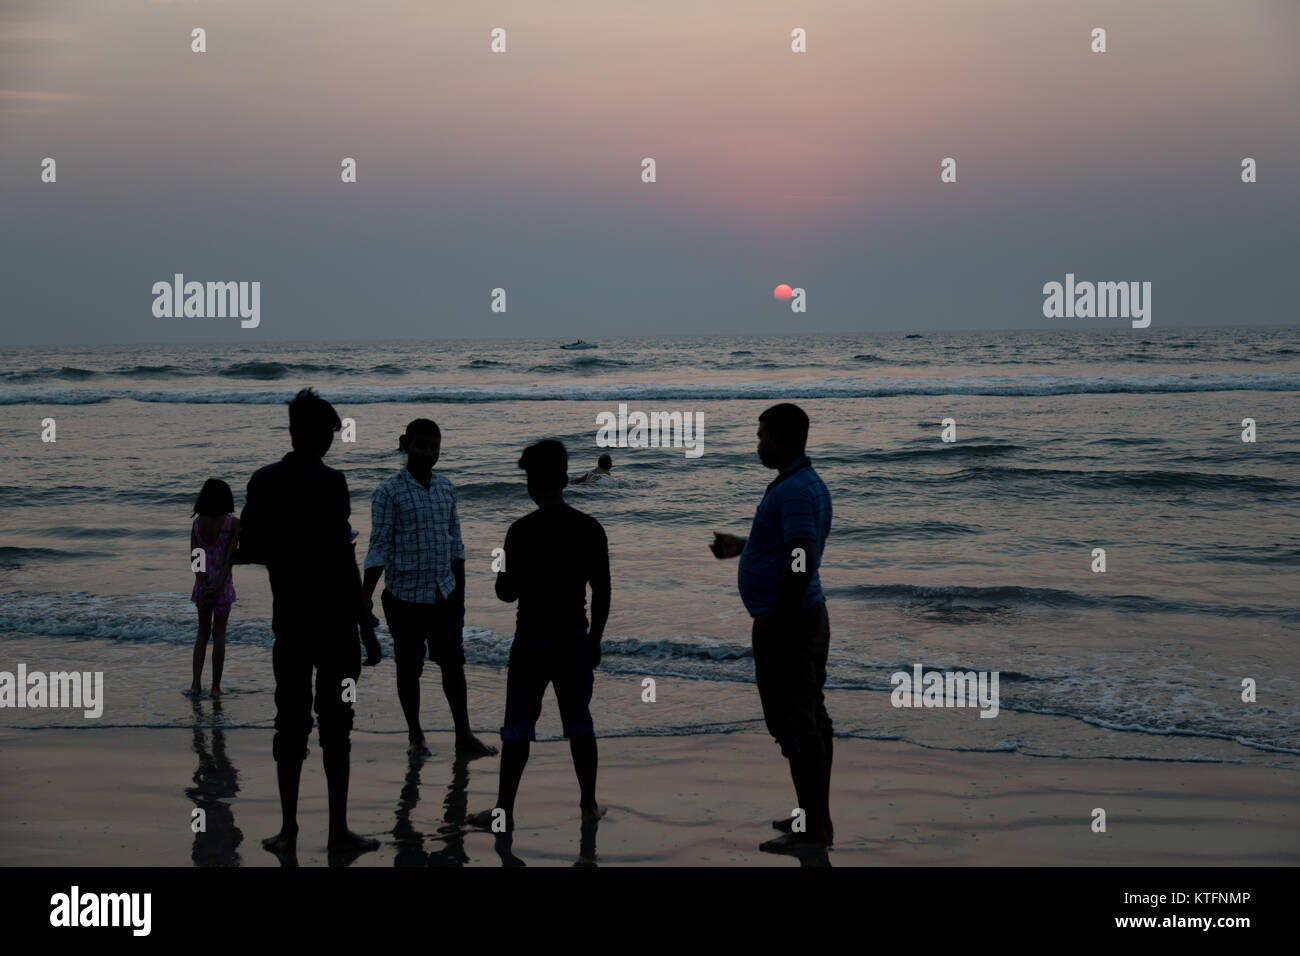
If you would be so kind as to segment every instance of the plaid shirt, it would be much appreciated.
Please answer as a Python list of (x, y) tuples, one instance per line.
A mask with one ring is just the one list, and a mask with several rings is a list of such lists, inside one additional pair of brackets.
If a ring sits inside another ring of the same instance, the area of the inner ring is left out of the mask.
[(450, 561), (465, 558), (456, 506), (456, 489), (446, 477), (433, 473), (427, 490), (403, 467), (397, 474), (381, 483), (372, 495), (372, 528), (364, 568), (383, 567), (387, 589), (403, 601), (432, 604), (451, 595), (456, 585)]

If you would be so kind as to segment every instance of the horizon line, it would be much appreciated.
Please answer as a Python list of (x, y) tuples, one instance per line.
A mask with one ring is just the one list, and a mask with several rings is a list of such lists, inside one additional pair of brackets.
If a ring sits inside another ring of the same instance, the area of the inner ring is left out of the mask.
[[(722, 333), (676, 333), (597, 335), (582, 340), (593, 342), (614, 339), (683, 339), (734, 338), (750, 336), (781, 337), (912, 334), (1059, 332), (1101, 332), (1132, 331), (1144, 333), (1212, 329), (1232, 330), (1255, 329), (1300, 329), (1300, 323), (1243, 323), (1224, 325), (1190, 323), (1138, 329), (1123, 325), (1091, 327), (1077, 326), (1034, 326), (991, 328), (925, 328), (921, 327), (863, 330), (837, 330), (757, 331)], [(376, 343), (464, 342), (512, 341), (531, 342), (552, 342), (565, 336), (519, 336), (502, 335), (473, 337), (453, 336), (433, 336), (428, 338), (382, 337), (356, 339), (343, 337), (265, 339), (250, 341), (250, 345), (260, 342), (270, 345), (298, 345), (332, 343), (368, 344)], [(74, 343), (37, 342), (0, 344), (0, 349), (96, 347), (103, 346), (203, 346), (226, 347), (240, 345), (239, 339), (196, 341), (124, 340)]]

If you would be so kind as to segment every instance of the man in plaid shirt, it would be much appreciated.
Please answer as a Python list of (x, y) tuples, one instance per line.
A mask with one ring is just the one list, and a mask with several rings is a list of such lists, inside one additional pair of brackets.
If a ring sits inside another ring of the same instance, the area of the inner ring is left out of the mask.
[(464, 554), (453, 483), (432, 471), (440, 456), (441, 436), (439, 427), (430, 419), (416, 419), (409, 424), (399, 443), (408, 456), (406, 467), (379, 485), (372, 498), (372, 526), (363, 584), (366, 603), (373, 607), (373, 593), (382, 574), (387, 584), (380, 598), (394, 647), (399, 700), (408, 725), (409, 755), (430, 756), (419, 720), (421, 674), (426, 654), (441, 667), (443, 687), (455, 725), (457, 751), (487, 756), (498, 752), (477, 739), (469, 729), (462, 635), (464, 619)]

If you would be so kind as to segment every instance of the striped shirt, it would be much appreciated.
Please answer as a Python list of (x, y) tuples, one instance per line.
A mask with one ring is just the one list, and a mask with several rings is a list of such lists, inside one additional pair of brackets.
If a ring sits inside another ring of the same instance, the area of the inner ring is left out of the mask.
[(407, 602), (432, 604), (451, 595), (456, 583), (451, 568), (452, 559), (465, 559), (454, 486), (446, 477), (433, 473), (427, 490), (406, 468), (402, 468), (397, 474), (381, 483), (372, 496), (372, 528), (364, 568), (383, 567), (386, 589)]
[(817, 549), (816, 561), (808, 560), (813, 572), (799, 608), (808, 608), (825, 601), (818, 571), (831, 524), (832, 510), (830, 494), (806, 456), (789, 464), (769, 486), (756, 511), (751, 530), (739, 562), (738, 583), (741, 598), (748, 612), (754, 617), (772, 610), (789, 558), (785, 548), (786, 542), (803, 539), (815, 542)]

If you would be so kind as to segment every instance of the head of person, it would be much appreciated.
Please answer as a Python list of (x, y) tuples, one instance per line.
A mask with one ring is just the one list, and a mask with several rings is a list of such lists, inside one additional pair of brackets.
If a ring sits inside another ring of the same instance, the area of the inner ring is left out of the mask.
[(524, 470), (527, 476), (527, 486), (530, 497), (539, 504), (544, 500), (553, 500), (568, 483), (568, 457), (564, 444), (557, 440), (547, 439), (526, 447), (518, 463), (518, 467)]
[(601, 454), (598, 459), (598, 468), (608, 471), (612, 469), (612, 459), (610, 455), (606, 454)]
[(760, 415), (757, 435), (759, 442), (757, 451), (760, 459), (766, 467), (778, 469), (805, 455), (805, 448), (810, 424), (808, 416), (801, 408), (791, 403), (782, 403), (769, 408)]
[(439, 426), (431, 419), (420, 418), (412, 421), (406, 426), (405, 432), (399, 440), (399, 447), (407, 454), (409, 467), (422, 472), (432, 469), (440, 457), (441, 435)]
[(234, 510), (233, 496), (230, 486), (224, 481), (217, 479), (211, 478), (206, 480), (195, 502), (192, 514), (197, 516), (216, 517), (231, 514)]
[(293, 450), (312, 457), (322, 458), (331, 446), (334, 434), (342, 428), (342, 422), (332, 405), (317, 394), (313, 388), (301, 389), (289, 404), (290, 432)]

